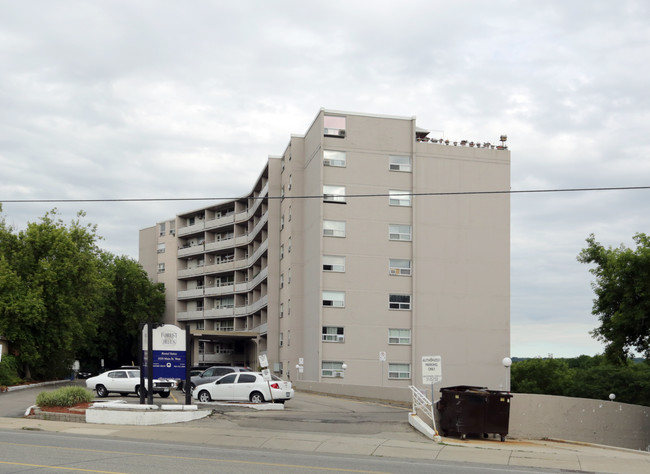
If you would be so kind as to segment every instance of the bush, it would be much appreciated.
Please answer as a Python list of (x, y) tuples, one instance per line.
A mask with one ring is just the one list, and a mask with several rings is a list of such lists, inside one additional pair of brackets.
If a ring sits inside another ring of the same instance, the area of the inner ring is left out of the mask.
[(18, 374), (18, 364), (15, 357), (8, 354), (4, 354), (0, 363), (0, 386), (9, 386), (18, 384), (22, 381)]
[(95, 398), (92, 392), (82, 387), (64, 387), (53, 391), (39, 393), (36, 400), (36, 404), (41, 407), (55, 406), (62, 407), (68, 407), (76, 405), (80, 403), (89, 403)]

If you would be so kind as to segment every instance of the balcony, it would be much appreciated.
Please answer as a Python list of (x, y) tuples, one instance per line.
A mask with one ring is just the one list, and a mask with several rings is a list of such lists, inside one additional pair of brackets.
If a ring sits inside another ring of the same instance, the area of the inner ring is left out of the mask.
[(205, 228), (205, 220), (200, 220), (192, 226), (181, 227), (177, 229), (177, 236), (180, 237), (203, 232)]
[(178, 257), (185, 257), (193, 255), (204, 254), (204, 244), (200, 244), (196, 245), (186, 245), (178, 249)]
[(214, 229), (222, 226), (234, 223), (235, 219), (234, 213), (232, 213), (213, 219), (209, 220), (205, 222), (205, 229), (208, 230)]
[(205, 288), (205, 296), (215, 296), (234, 293), (235, 289), (234, 283), (225, 284), (219, 285), (209, 286)]
[(201, 297), (204, 295), (204, 289), (202, 288), (196, 288), (194, 289), (193, 289), (178, 291), (178, 299), (183, 299)]
[(206, 318), (215, 318), (233, 316), (235, 315), (235, 309), (233, 305), (229, 307), (213, 308), (214, 309), (205, 310), (204, 313)]
[(203, 319), (204, 317), (204, 312), (205, 311), (201, 310), (200, 311), (196, 311), (178, 312), (177, 315), (177, 320), (180, 321), (190, 320)]

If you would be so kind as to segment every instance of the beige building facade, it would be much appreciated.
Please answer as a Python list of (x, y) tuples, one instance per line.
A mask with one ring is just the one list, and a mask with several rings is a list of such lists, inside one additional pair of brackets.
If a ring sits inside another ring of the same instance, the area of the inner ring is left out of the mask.
[(166, 322), (191, 326), (196, 364), (242, 364), (257, 366), (257, 355), (266, 354), (272, 370), (294, 380), (391, 388), (422, 384), (422, 357), (441, 356), (444, 386), (465, 384), (500, 388), (506, 384), (506, 370), (500, 363), (510, 352), (510, 200), (510, 152), (502, 145), (431, 139), (427, 131), (417, 128), (415, 118), (369, 115), (321, 109), (304, 135), (292, 135), (283, 155), (270, 158), (248, 196), (184, 213), (140, 232), (140, 261), (155, 281), (164, 282), (167, 293)]

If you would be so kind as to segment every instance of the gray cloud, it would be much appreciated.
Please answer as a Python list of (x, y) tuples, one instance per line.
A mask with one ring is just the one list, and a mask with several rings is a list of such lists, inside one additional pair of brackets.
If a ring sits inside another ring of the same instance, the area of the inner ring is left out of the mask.
[[(72, 199), (237, 196), (247, 193), (268, 156), (282, 153), (292, 133), (303, 134), (320, 107), (390, 115), (417, 116), (418, 125), (451, 139), (497, 142), (500, 134), (507, 133), (512, 156), (512, 189), (530, 189), (648, 185), (650, 181), (648, 111), (649, 6), (643, 1), (588, 1), (556, 2), (410, 1), (399, 5), (389, 1), (266, 2), (78, 1), (49, 2), (32, 0), (4, 4), (0, 27), (0, 199)], [(634, 233), (648, 230), (647, 190), (512, 195), (512, 355), (569, 355), (598, 352), (603, 348), (587, 334), (598, 323), (592, 315), (589, 268), (575, 260), (591, 231), (606, 245), (630, 244)], [(103, 248), (137, 258), (138, 230), (203, 203), (187, 202), (141, 203), (3, 204), (6, 220), (20, 228), (56, 205), (68, 220), (83, 208), (105, 238)]]

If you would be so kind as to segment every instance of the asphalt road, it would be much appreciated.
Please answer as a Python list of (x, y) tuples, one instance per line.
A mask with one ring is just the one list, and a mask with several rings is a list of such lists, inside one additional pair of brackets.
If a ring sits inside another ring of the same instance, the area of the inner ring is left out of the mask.
[(87, 437), (60, 433), (0, 431), (0, 473), (9, 473), (33, 471), (43, 472), (146, 473), (176, 473), (181, 472), (204, 473), (224, 472), (233, 473), (301, 473), (320, 472), (389, 473), (423, 473), (476, 474), (488, 472), (549, 472), (515, 467), (449, 462), (383, 458), (337, 454), (282, 452), (263, 450), (224, 448), (202, 445), (190, 445), (181, 443), (168, 443), (115, 439), (108, 437)]

